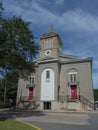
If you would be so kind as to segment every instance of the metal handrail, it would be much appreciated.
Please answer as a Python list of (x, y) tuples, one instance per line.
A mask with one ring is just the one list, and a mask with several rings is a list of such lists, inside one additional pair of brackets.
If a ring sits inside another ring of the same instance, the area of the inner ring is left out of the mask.
[(35, 96), (31, 98), (28, 97), (30, 96), (20, 96), (21, 97), (17, 98), (17, 101), (37, 101), (39, 99), (37, 98), (39, 97)]
[(59, 97), (59, 101), (74, 101), (79, 99), (79, 95), (78, 94), (76, 98), (71, 98), (71, 96), (69, 95), (60, 95)]
[(95, 109), (94, 103), (89, 100), (85, 97), (81, 95), (77, 95), (77, 98), (73, 98), (73, 100), (70, 95), (60, 95), (58, 99), (60, 100), (58, 101), (77, 101), (78, 100), (83, 103), (94, 109)]
[[(60, 95), (58, 98), (59, 101), (77, 101), (78, 100), (83, 103), (94, 109), (95, 109), (94, 103), (89, 100), (85, 97), (81, 95), (78, 95), (77, 98), (72, 99), (70, 95)], [(20, 96), (20, 98), (17, 98), (17, 102), (24, 101), (22, 102), (28, 101), (32, 101), (30, 102), (37, 101), (38, 100), (38, 96), (35, 96), (29, 99), (29, 97), (27, 96)]]
[(83, 103), (94, 109), (95, 109), (94, 105), (95, 104), (83, 96), (81, 95), (79, 95), (79, 100)]

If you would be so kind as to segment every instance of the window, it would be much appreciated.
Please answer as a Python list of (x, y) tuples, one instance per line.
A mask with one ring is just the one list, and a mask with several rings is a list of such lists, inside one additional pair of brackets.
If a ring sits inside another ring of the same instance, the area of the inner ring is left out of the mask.
[(46, 72), (46, 79), (50, 79), (50, 71), (48, 69)]
[(44, 49), (47, 49), (48, 47), (48, 41), (46, 39), (44, 42)]
[(72, 82), (76, 82), (76, 74), (70, 74), (70, 81)]
[(48, 39), (48, 42), (49, 46), (48, 44), (49, 48), (51, 48), (53, 47), (53, 44), (52, 39)]
[(51, 110), (51, 102), (44, 102), (44, 110)]
[(44, 42), (44, 49), (52, 48), (53, 46), (53, 41), (50, 37), (49, 39), (45, 39)]
[(70, 82), (76, 82), (77, 80), (77, 72), (69, 72), (69, 78)]
[(30, 84), (34, 84), (35, 82), (35, 76), (30, 76)]

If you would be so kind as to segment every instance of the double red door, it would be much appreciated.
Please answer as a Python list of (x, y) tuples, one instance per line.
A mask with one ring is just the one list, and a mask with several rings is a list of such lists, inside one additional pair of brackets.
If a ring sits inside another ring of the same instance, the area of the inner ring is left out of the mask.
[(77, 86), (75, 85), (71, 85), (71, 97), (72, 99), (76, 99), (77, 97)]
[(33, 87), (30, 87), (29, 90), (29, 99), (33, 99)]

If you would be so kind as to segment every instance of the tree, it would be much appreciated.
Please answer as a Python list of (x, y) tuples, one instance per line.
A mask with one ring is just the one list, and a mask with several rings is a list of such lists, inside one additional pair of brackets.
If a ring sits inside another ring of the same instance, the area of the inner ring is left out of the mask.
[(97, 101), (98, 101), (98, 89), (94, 89), (94, 100)]
[(7, 89), (6, 94), (7, 98), (11, 98), (15, 99), (16, 98), (17, 90), (17, 85), (18, 81), (17, 83), (18, 79), (18, 73), (14, 72), (9, 73), (7, 76), (6, 76), (1, 79), (0, 80), (0, 99), (2, 102), (3, 98), (4, 92), (3, 94), (4, 90), (4, 87), (3, 87), (5, 83), (5, 77), (6, 79), (7, 84), (6, 82), (7, 85)]
[(2, 7), (2, 3), (0, 3), (0, 16), (2, 20), (0, 20), (0, 74), (4, 76), (4, 88), (5, 86), (4, 99), (6, 103), (6, 88), (8, 81), (7, 83), (7, 78), (8, 74), (12, 72), (16, 72), (22, 76), (24, 76), (31, 73), (32, 72), (34, 72), (34, 66), (35, 66), (34, 62), (31, 62), (34, 60), (37, 53), (39, 49), (38, 43), (37, 45), (35, 42), (35, 38), (31, 30), (30, 29), (30, 24), (29, 22), (25, 22), (21, 17), (4, 18), (3, 19), (1, 13)]
[(2, 18), (1, 11), (4, 10), (3, 7), (2, 2), (0, 2), (0, 20)]
[(25, 22), (20, 18), (13, 17), (13, 18), (8, 19), (4, 19), (2, 24), (2, 28), (0, 32), (0, 67), (2, 74), (5, 74), (6, 72), (13, 71), (20, 71), (22, 75), (24, 71), (25, 72), (31, 72), (31, 70), (34, 71), (34, 63), (32, 62), (35, 57), (35, 56), (38, 51), (38, 46), (35, 42), (35, 38), (31, 31), (30, 31), (29, 27), (29, 23)]

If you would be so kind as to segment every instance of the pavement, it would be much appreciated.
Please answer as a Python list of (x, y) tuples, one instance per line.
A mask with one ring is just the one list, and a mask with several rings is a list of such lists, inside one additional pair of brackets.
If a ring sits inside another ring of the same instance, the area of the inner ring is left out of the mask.
[(89, 120), (88, 122), (89, 117), (88, 114), (82, 114), (80, 117), (80, 114), (68, 114), (54, 113), (48, 113), (44, 116), (40, 115), (38, 116), (34, 115), (36, 116), (27, 117), (23, 118), (25, 117), (16, 118), (16, 119), (21, 120), (28, 122), (34, 121), (35, 122), (54, 123), (67, 124), (82, 125), (89, 125)]
[(65, 130), (65, 128), (69, 130), (81, 130), (85, 128), (85, 130), (98, 130), (95, 128), (98, 128), (97, 121), (98, 123), (98, 111), (86, 111), (82, 112), (70, 111), (63, 112), (65, 111), (60, 112), (56, 111), (41, 111), (19, 110), (0, 109), (0, 117), (7, 118), (14, 118), (14, 119), (26, 122), (30, 124), (36, 125), (36, 126), (41, 128), (43, 130), (55, 130), (53, 129), (60, 130)]

